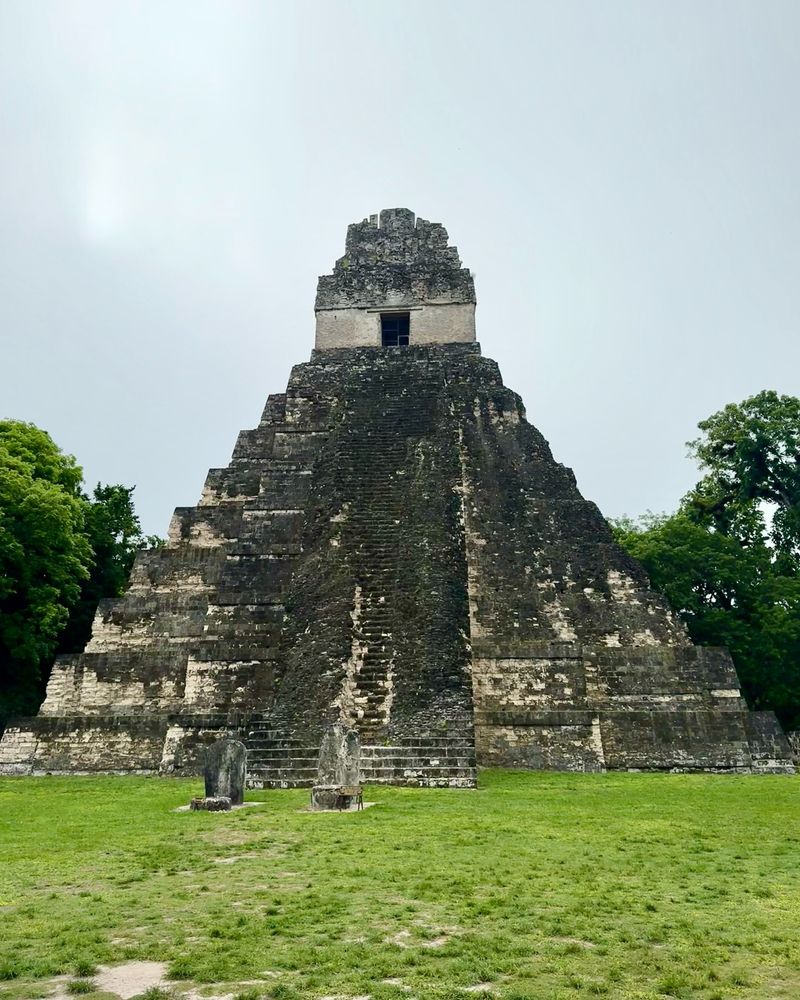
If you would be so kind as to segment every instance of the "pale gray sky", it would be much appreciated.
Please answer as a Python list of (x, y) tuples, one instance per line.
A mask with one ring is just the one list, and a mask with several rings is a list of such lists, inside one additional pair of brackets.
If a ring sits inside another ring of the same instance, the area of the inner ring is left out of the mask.
[(342, 2), (0, 0), (0, 414), (36, 422), (83, 463), (88, 481), (133, 483), (145, 530), (164, 534), (174, 506), (196, 503), (208, 467), (226, 464), (239, 429), (256, 425), (267, 393), (284, 390), (290, 367), (311, 353), (315, 281), (343, 251), (346, 225), (384, 207), (404, 206), (445, 225), (477, 279), (479, 338), (561, 460), (575, 469), (580, 488), (609, 515), (672, 508), (697, 476), (683, 446), (701, 417), (766, 387), (800, 395), (800, 5), (795, 1), (564, 2), (437, 0)]

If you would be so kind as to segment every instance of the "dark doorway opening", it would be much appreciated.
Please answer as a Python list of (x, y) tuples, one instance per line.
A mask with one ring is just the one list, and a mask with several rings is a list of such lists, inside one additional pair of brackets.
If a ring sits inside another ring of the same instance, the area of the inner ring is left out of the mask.
[(410, 313), (388, 313), (381, 315), (381, 334), (383, 347), (405, 347), (409, 345)]

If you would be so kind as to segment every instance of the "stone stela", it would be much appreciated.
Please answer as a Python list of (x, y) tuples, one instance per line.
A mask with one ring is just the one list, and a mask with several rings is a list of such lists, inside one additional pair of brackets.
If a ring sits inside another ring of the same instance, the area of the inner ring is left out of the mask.
[[(790, 747), (772, 712), (749, 712), (727, 650), (693, 646), (684, 627), (635, 562), (617, 545), (598, 507), (580, 494), (572, 471), (560, 463), (476, 340), (474, 281), (443, 226), (396, 207), (348, 226), (344, 254), (317, 284), (315, 346), (309, 361), (294, 366), (285, 392), (270, 395), (257, 427), (240, 433), (228, 466), (210, 470), (197, 505), (176, 509), (165, 548), (138, 553), (124, 596), (101, 602), (85, 652), (57, 658), (38, 717), (11, 721), (0, 743), (0, 774), (126, 771), (198, 775), (209, 742), (231, 739), (247, 744), (248, 787), (347, 787), (373, 783), (473, 788), (478, 765), (580, 771), (622, 770), (792, 772)], [(343, 768), (350, 732), (360, 743), (360, 776)]]
[(203, 772), (206, 798), (224, 796), (231, 800), (232, 805), (239, 805), (243, 803), (246, 778), (246, 765), (247, 749), (241, 741), (222, 739), (211, 745), (206, 752)]
[(360, 782), (360, 741), (357, 731), (346, 728), (342, 723), (336, 723), (325, 730), (320, 748), (316, 782), (311, 791), (311, 806), (313, 810), (344, 810), (362, 807), (362, 792)]

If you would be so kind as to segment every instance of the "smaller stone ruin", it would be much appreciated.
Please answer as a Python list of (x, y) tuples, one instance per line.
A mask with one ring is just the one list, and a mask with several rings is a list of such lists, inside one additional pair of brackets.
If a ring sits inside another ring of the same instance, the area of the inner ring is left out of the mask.
[(311, 808), (316, 811), (325, 810), (341, 810), (357, 808), (361, 805), (360, 766), (360, 739), (356, 730), (348, 729), (341, 723), (335, 723), (326, 730), (323, 736), (320, 748), (317, 779), (311, 793)]
[(191, 804), (192, 810), (223, 811), (243, 803), (246, 777), (246, 747), (242, 742), (230, 739), (221, 739), (212, 744), (206, 752), (204, 762), (205, 799), (193, 798)]
[(221, 797), (196, 797), (191, 799), (190, 806), (190, 811), (208, 811), (212, 812), (223, 811), (230, 811), (233, 806), (229, 797), (219, 796)]

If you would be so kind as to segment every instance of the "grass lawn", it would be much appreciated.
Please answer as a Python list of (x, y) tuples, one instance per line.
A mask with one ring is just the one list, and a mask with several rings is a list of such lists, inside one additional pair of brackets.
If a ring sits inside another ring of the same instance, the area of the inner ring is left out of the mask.
[(484, 771), (479, 791), (368, 788), (366, 798), (379, 804), (358, 814), (313, 814), (301, 811), (309, 798), (306, 790), (249, 793), (265, 805), (226, 814), (172, 812), (202, 790), (199, 781), (127, 777), (0, 779), (0, 998), (46, 997), (48, 977), (138, 959), (166, 961), (178, 995), (194, 986), (207, 995), (276, 998), (367, 997), (379, 999), (500, 997), (564, 1000), (598, 995), (616, 998), (800, 998), (800, 782), (794, 778), (623, 774), (586, 775)]

